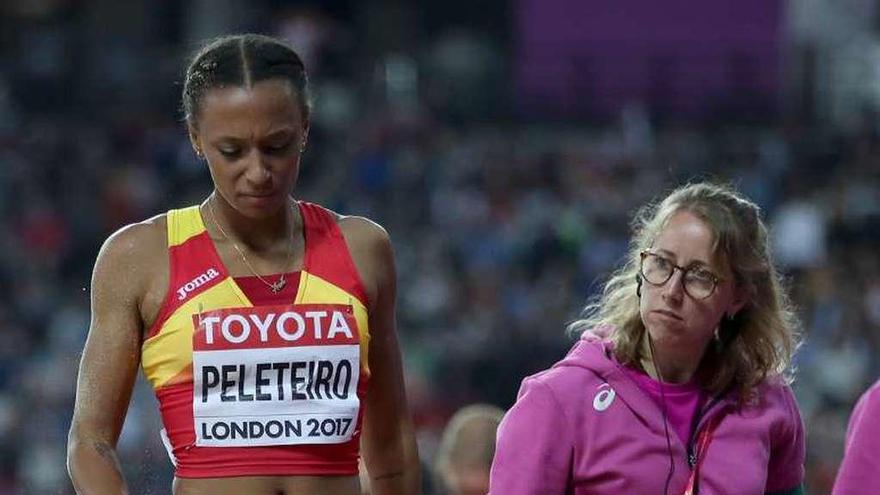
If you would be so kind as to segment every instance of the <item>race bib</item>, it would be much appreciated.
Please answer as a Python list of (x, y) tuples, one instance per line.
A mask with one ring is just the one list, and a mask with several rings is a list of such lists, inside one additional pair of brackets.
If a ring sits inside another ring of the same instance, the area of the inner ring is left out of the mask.
[(193, 316), (193, 415), (197, 446), (226, 447), (343, 443), (351, 439), (356, 426), (359, 408), (357, 389), (360, 370), (359, 331), (350, 306), (313, 304), (230, 308), (205, 312)]

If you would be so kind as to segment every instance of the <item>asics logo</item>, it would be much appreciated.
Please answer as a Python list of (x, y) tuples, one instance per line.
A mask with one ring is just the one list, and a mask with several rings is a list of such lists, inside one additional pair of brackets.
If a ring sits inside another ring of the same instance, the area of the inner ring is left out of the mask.
[(219, 271), (213, 268), (210, 268), (204, 272), (177, 289), (178, 301), (182, 301), (187, 298), (189, 294), (198, 288), (206, 284), (220, 275)]
[(607, 383), (604, 383), (598, 387), (599, 391), (594, 397), (593, 406), (596, 411), (602, 412), (608, 409), (611, 405), (616, 397), (616, 393), (612, 387)]

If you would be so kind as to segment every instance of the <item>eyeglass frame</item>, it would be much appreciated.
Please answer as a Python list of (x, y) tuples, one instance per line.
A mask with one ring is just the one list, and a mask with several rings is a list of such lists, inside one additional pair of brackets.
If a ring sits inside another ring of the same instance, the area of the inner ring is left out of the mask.
[[(711, 289), (705, 297), (697, 297), (691, 294), (686, 287), (685, 279), (687, 274), (693, 267), (686, 268), (678, 265), (668, 258), (663, 256), (648, 249), (644, 249), (640, 253), (639, 274), (642, 280), (656, 287), (664, 286), (674, 276), (676, 268), (682, 272), (682, 288), (688, 296), (696, 300), (703, 300), (707, 299), (713, 295), (718, 285), (725, 280), (710, 270), (706, 269), (712, 280), (713, 284)], [(660, 283), (651, 282), (645, 275), (643, 270), (644, 260), (649, 255), (663, 259), (671, 265), (672, 269), (666, 279)]]

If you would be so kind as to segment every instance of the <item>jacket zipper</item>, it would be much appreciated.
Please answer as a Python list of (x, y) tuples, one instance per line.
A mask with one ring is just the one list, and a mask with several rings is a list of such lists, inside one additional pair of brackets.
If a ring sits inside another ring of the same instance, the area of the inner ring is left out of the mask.
[(698, 460), (695, 448), (696, 439), (699, 432), (699, 428), (702, 424), (704, 419), (709, 411), (721, 402), (724, 394), (712, 398), (712, 399), (706, 407), (702, 408), (694, 418), (687, 447), (687, 462), (690, 469), (694, 469)]

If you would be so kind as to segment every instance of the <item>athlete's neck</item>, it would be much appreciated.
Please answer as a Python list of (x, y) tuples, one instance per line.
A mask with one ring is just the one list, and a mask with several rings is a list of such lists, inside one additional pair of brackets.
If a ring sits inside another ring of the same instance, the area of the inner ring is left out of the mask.
[(280, 243), (290, 243), (295, 236), (301, 222), (298, 209), (288, 202), (276, 212), (264, 218), (256, 219), (243, 216), (215, 192), (201, 205), (202, 217), (216, 222), (214, 227), (222, 237), (228, 236), (229, 240), (252, 252), (263, 252), (272, 250)]

